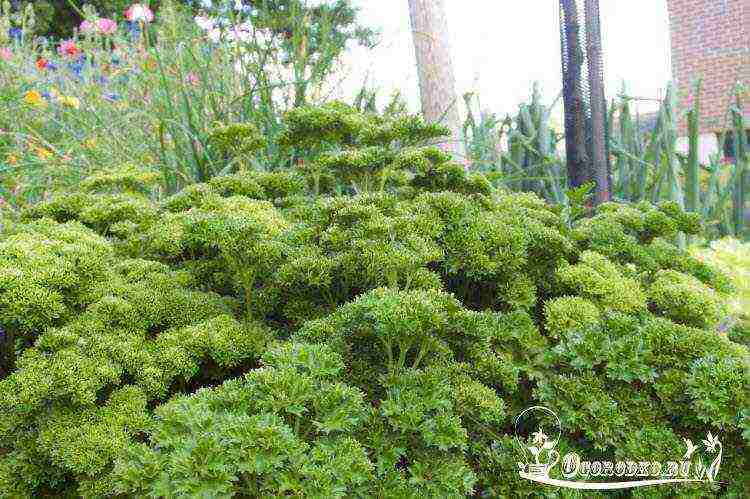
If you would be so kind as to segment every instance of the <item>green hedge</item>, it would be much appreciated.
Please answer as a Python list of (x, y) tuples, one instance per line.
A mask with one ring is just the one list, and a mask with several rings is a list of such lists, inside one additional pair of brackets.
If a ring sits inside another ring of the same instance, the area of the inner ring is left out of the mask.
[[(495, 189), (482, 175), (470, 174), (437, 149), (419, 145), (444, 131), (412, 117), (378, 117), (336, 105), (298, 110), (287, 116), (283, 147), (293, 148), (303, 167), (262, 172), (242, 170), (192, 186), (159, 201), (150, 187), (156, 175), (128, 166), (99, 173), (75, 192), (58, 194), (6, 225), (0, 244), (0, 319), (5, 336), (0, 393), (0, 497), (29, 497), (43, 495), (202, 497), (302, 495), (316, 497), (519, 497), (541, 489), (518, 477), (512, 419), (530, 405), (546, 405), (559, 414), (564, 431), (558, 448), (595, 459), (673, 460), (683, 455), (683, 437), (699, 443), (709, 431), (720, 436), (724, 451), (720, 477), (728, 484), (666, 486), (632, 492), (650, 497), (742, 497), (750, 480), (750, 358), (747, 348), (717, 330), (731, 286), (725, 276), (671, 244), (678, 231), (696, 233), (696, 219), (672, 206), (603, 204), (591, 217), (575, 221), (531, 194), (510, 194)], [(564, 497), (564, 491), (549, 488), (546, 495)]]

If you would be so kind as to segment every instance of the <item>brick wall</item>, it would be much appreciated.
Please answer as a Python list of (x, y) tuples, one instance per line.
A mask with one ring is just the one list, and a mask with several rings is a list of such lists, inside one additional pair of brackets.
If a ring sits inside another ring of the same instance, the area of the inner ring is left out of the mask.
[[(731, 90), (738, 81), (750, 86), (750, 0), (667, 0), (670, 18), (671, 48), (673, 77), (678, 85), (682, 110), (692, 103), (692, 85), (699, 76), (703, 78), (701, 133), (708, 133), (724, 130), (725, 118), (729, 103)], [(746, 113), (750, 119), (750, 95), (746, 95)], [(685, 134), (684, 118), (680, 124), (680, 133)]]

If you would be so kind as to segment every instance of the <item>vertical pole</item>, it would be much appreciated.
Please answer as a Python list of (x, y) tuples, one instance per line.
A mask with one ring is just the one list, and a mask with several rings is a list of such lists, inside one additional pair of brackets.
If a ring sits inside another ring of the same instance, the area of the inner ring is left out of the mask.
[(565, 140), (568, 186), (574, 188), (581, 186), (591, 179), (586, 141), (586, 104), (584, 98), (582, 84), (582, 72), (584, 60), (584, 54), (581, 47), (580, 26), (581, 21), (576, 0), (560, 0), (560, 19), (563, 89), (563, 97), (565, 112)]
[(610, 178), (605, 140), (606, 130), (605, 116), (606, 110), (606, 103), (604, 90), (601, 34), (599, 16), (599, 0), (585, 0), (586, 30), (586, 48), (588, 63), (588, 74), (591, 105), (592, 149), (592, 161), (593, 179), (596, 185), (595, 198), (595, 203), (599, 204), (609, 201), (611, 195)]
[(738, 238), (746, 237), (745, 216), (746, 186), (747, 166), (748, 159), (747, 152), (747, 129), (744, 121), (742, 103), (739, 91), (738, 90), (736, 100), (736, 106), (731, 110), (733, 130), (733, 143), (735, 178), (735, 184), (733, 187), (733, 207), (732, 205), (734, 232)]
[(699, 153), (700, 97), (702, 84), (700, 80), (695, 83), (692, 109), (688, 111), (687, 118), (689, 147), (685, 186), (686, 210), (695, 213), (701, 213), (700, 196), (699, 159)]
[(410, 17), (418, 69), (421, 101), (424, 118), (428, 121), (439, 122), (448, 127), (451, 133), (450, 142), (440, 145), (445, 151), (459, 153), (460, 125), (456, 84), (450, 52), (447, 18), (443, 0), (409, 0)]

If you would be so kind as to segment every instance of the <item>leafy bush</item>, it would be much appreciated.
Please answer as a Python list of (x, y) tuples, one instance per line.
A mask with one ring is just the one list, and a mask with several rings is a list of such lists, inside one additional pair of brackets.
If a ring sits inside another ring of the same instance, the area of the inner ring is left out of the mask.
[[(129, 166), (97, 174), (74, 192), (61, 193), (23, 213), (21, 220), (8, 223), (0, 242), (0, 318), (6, 337), (0, 398), (0, 488), (7, 497), (76, 494), (87, 496), (279, 496), (283, 495), (409, 497), (517, 496), (539, 491), (517, 475), (513, 418), (532, 404), (550, 406), (561, 418), (560, 449), (599, 459), (675, 460), (682, 452), (682, 437), (698, 441), (709, 432), (721, 435), (724, 452), (722, 471), (732, 482), (649, 489), (650, 497), (742, 495), (750, 463), (742, 449), (750, 440), (750, 359), (747, 348), (716, 329), (725, 320), (728, 277), (671, 244), (678, 232), (696, 233), (696, 219), (671, 205), (602, 205), (591, 218), (573, 222), (532, 194), (513, 194), (493, 189), (483, 177), (455, 168), (447, 157), (423, 143), (441, 132), (412, 117), (372, 115), (334, 104), (320, 108), (301, 107), (288, 115), (279, 147), (292, 148), (304, 166), (270, 172), (250, 170), (215, 177), (162, 199), (153, 188), (154, 173)], [(338, 186), (319, 182), (325, 174), (337, 179)]]
[(349, 435), (360, 429), (367, 413), (361, 392), (336, 380), (344, 365), (333, 353), (321, 347), (288, 344), (270, 349), (263, 357), (264, 367), (252, 371), (242, 378), (231, 380), (214, 389), (203, 389), (190, 396), (177, 396), (156, 410), (150, 446), (133, 442), (116, 464), (113, 473), (117, 492), (136, 495), (173, 496), (223, 496), (241, 494), (257, 497), (290, 494), (341, 497), (347, 492), (364, 491), (373, 469), (363, 446)]

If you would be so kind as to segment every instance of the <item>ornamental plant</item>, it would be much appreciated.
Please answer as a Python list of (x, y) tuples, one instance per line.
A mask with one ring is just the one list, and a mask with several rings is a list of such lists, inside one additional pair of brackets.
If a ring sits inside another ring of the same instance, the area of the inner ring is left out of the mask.
[[(90, 174), (131, 162), (160, 172), (160, 189), (172, 195), (194, 182), (206, 182), (218, 174), (236, 173), (244, 169), (270, 170), (291, 165), (295, 158), (282, 152), (275, 138), (282, 130), (281, 115), (292, 108), (323, 102), (332, 89), (334, 72), (351, 42), (368, 46), (376, 35), (357, 21), (356, 10), (349, 1), (314, 2), (281, 0), (187, 3), (170, 0), (159, 2), (127, 2), (112, 10), (95, 1), (75, 12), (75, 28), (60, 39), (39, 37), (30, 27), (34, 16), (20, 15), (0, 1), (0, 198), (17, 211), (48, 196), (55, 190), (73, 188)], [(30, 1), (22, 12), (33, 12)], [(231, 144), (239, 136), (244, 144)], [(212, 29), (205, 23), (199, 19), (210, 19)], [(46, 2), (32, 2), (41, 9)]]
[[(20, 11), (32, 5), (38, 19), (37, 24), (34, 29), (34, 33), (47, 37), (60, 39), (72, 36), (77, 28), (81, 28), (81, 22), (85, 22), (85, 15), (81, 4), (71, 4), (63, 0), (48, 0), (36, 1), (21, 0), (14, 3)], [(161, 2), (153, 0), (140, 4), (129, 0), (93, 0), (85, 3), (89, 6), (94, 8), (109, 20), (115, 17), (127, 17), (129, 12), (133, 11), (133, 5), (143, 6), (150, 9), (157, 9)], [(96, 29), (107, 30), (108, 22), (101, 25), (94, 25)], [(138, 14), (144, 9), (136, 9)]]
[[(744, 449), (750, 441), (750, 352), (733, 331), (725, 331), (732, 284), (724, 273), (676, 246), (679, 235), (700, 230), (696, 215), (684, 213), (676, 204), (603, 204), (588, 218), (571, 220), (535, 195), (496, 190), (481, 174), (468, 173), (428, 144), (443, 131), (405, 114), (378, 115), (335, 104), (320, 107), (302, 106), (287, 114), (277, 141), (250, 126), (216, 128), (212, 152), (235, 158), (247, 153), (260, 137), (302, 161), (271, 171), (247, 167), (211, 177), (171, 194), (160, 190), (160, 170), (129, 163), (94, 174), (76, 189), (54, 194), (16, 217), (5, 216), (0, 241), (0, 325), (3, 331), (0, 400), (0, 496), (17, 497), (48, 495), (117, 496), (516, 497), (540, 492), (516, 473), (522, 450), (514, 439), (514, 417), (529, 406), (544, 405), (558, 414), (562, 427), (557, 449), (595, 460), (669, 461), (684, 455), (684, 442), (719, 441), (724, 452), (716, 482), (671, 485), (648, 489), (647, 497), (744, 497), (750, 463)], [(567, 497), (566, 492), (550, 490), (548, 496)]]

